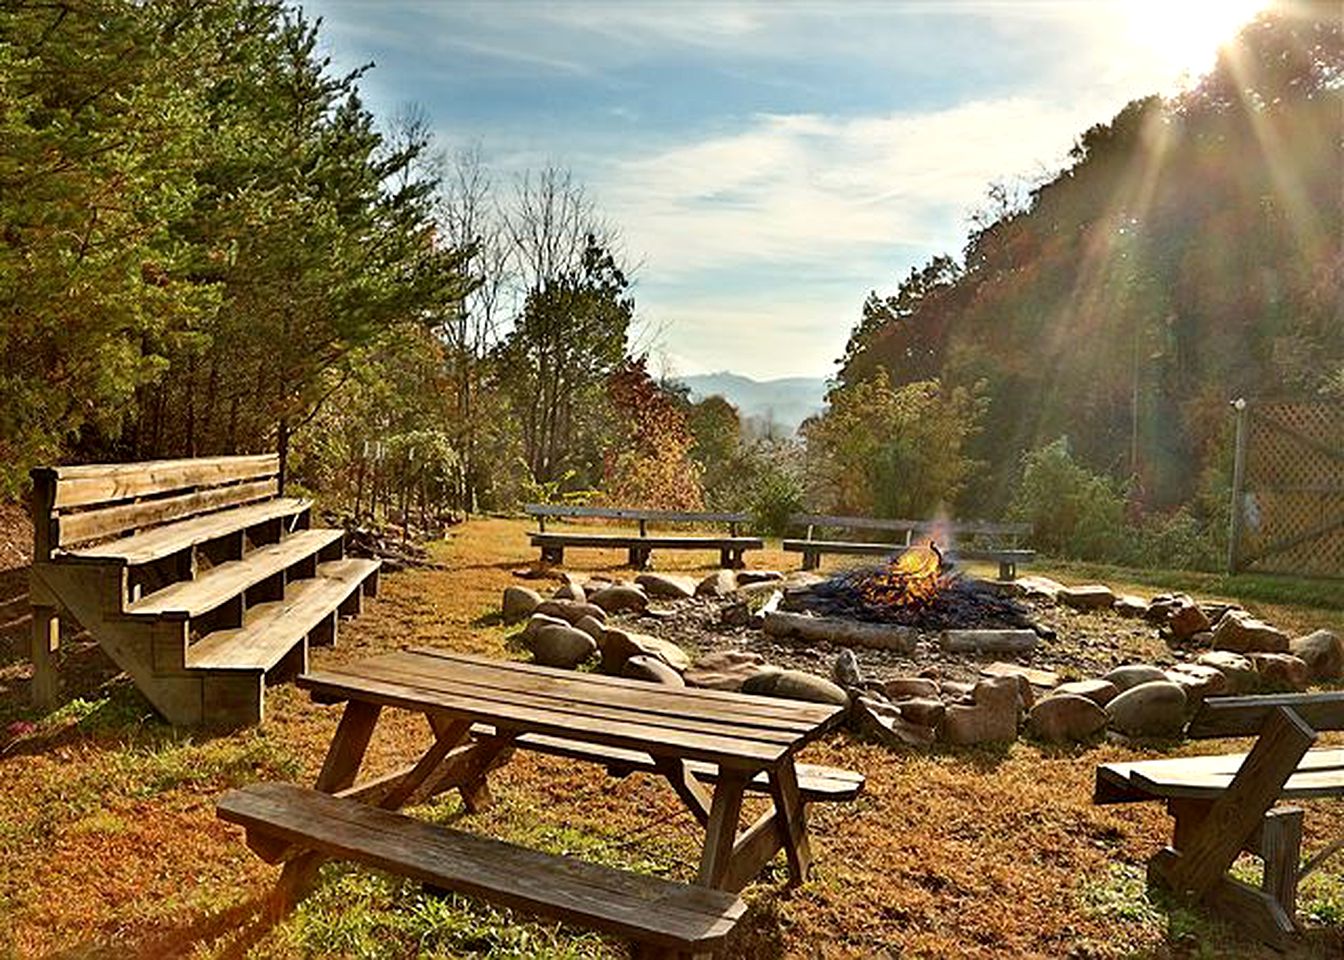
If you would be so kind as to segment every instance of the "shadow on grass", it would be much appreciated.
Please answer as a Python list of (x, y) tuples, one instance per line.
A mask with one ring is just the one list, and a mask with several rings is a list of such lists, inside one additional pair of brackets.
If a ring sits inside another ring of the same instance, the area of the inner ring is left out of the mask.
[(129, 943), (119, 939), (114, 943), (93, 942), (85, 943), (46, 955), (50, 960), (86, 960), (90, 958), (133, 957), (156, 958), (199, 954), (201, 947), (213, 945), (223, 939), (227, 939), (220, 949), (210, 954), (219, 960), (236, 960), (243, 957), (277, 925), (278, 919), (269, 908), (269, 896), (259, 895), (216, 913), (198, 914), (178, 926), (159, 928), (149, 932), (139, 942)]

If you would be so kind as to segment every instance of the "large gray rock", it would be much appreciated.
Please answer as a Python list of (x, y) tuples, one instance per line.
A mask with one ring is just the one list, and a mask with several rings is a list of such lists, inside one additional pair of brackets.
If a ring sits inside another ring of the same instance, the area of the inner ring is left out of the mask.
[(1109, 608), (1114, 604), (1116, 597), (1109, 587), (1099, 584), (1089, 584), (1064, 587), (1057, 592), (1056, 597), (1057, 602), (1081, 610), (1093, 610)]
[(896, 701), (895, 705), (899, 707), (902, 717), (917, 725), (936, 729), (944, 719), (946, 712), (946, 706), (941, 700), (932, 698), (905, 698)]
[(1027, 727), (1032, 736), (1048, 742), (1067, 742), (1084, 740), (1101, 731), (1107, 725), (1108, 717), (1106, 711), (1092, 699), (1074, 694), (1055, 692), (1034, 705), (1028, 713)]
[(507, 624), (519, 622), (532, 614), (542, 602), (542, 597), (535, 591), (525, 587), (512, 585), (504, 588), (502, 602), (502, 619)]
[(906, 697), (931, 698), (938, 698), (940, 694), (940, 684), (935, 680), (923, 677), (900, 677), (886, 680), (883, 684), (884, 691), (889, 698), (896, 700)]
[(863, 685), (863, 677), (857, 657), (851, 649), (846, 648), (839, 653), (832, 667), (832, 676), (836, 683), (845, 688), (854, 687), (859, 687)]
[(666, 686), (683, 687), (685, 683), (682, 676), (659, 658), (646, 655), (636, 655), (627, 659), (622, 667), (621, 676), (628, 678), (661, 684)]
[(1241, 653), (1254, 652), (1266, 652), (1283, 653), (1289, 650), (1289, 639), (1286, 633), (1252, 616), (1245, 610), (1233, 609), (1227, 611), (1218, 622), (1213, 631), (1213, 647), (1217, 649)]
[(575, 580), (569, 579), (564, 582), (552, 595), (552, 599), (563, 600), (571, 600), (581, 602), (586, 602), (586, 593), (582, 584)]
[(538, 629), (524, 641), (537, 663), (545, 666), (571, 669), (590, 659), (597, 645), (587, 633), (567, 625), (547, 624)]
[(932, 726), (921, 725), (905, 717), (901, 708), (880, 700), (860, 696), (853, 706), (852, 723), (858, 731), (889, 747), (928, 747), (934, 742), (935, 732)]
[(1140, 684), (1124, 691), (1111, 701), (1105, 708), (1112, 728), (1129, 736), (1172, 737), (1179, 735), (1184, 725), (1187, 701), (1182, 687), (1164, 678)]
[(1259, 688), (1259, 679), (1253, 663), (1247, 657), (1228, 651), (1213, 650), (1201, 654), (1197, 659), (1196, 663), (1218, 669), (1228, 681), (1226, 692), (1231, 695), (1238, 695), (1252, 693)]
[(606, 673), (619, 674), (630, 657), (645, 655), (659, 658), (679, 672), (685, 671), (690, 663), (688, 656), (675, 643), (650, 635), (609, 627), (597, 642), (602, 655), (601, 669)]
[(1125, 617), (1143, 617), (1148, 610), (1149, 602), (1140, 596), (1129, 594), (1124, 594), (1117, 597), (1112, 608), (1118, 615)]
[(524, 627), (521, 635), (524, 641), (529, 639), (542, 627), (549, 625), (569, 626), (568, 622), (560, 618), (549, 616), (545, 614), (536, 613), (530, 617)]
[(758, 653), (742, 650), (726, 650), (709, 654), (698, 659), (685, 673), (684, 677), (688, 685), (703, 688), (736, 691), (740, 690), (744, 681), (749, 677), (768, 668), (763, 656)]
[(628, 584), (616, 584), (592, 593), (587, 600), (608, 613), (629, 611), (642, 612), (648, 608), (648, 596), (642, 588)]
[(635, 581), (637, 585), (643, 588), (649, 597), (665, 599), (686, 599), (694, 596), (696, 582), (688, 577), (662, 573), (645, 572), (636, 577)]
[(1183, 643), (1197, 634), (1210, 630), (1211, 625), (1206, 615), (1190, 596), (1182, 594), (1177, 596), (1173, 605), (1168, 614), (1166, 624), (1171, 633), (1173, 641)]
[(726, 569), (721, 569), (700, 581), (695, 590), (695, 595), (705, 597), (725, 597), (737, 590), (737, 577), (735, 571)]
[(597, 642), (601, 640), (606, 628), (603, 622), (591, 616), (584, 616), (573, 625), (577, 628), (587, 633)]
[(1146, 664), (1129, 664), (1114, 668), (1101, 678), (1110, 682), (1122, 693), (1140, 684), (1160, 680), (1165, 680), (1165, 672), (1158, 667)]
[(1290, 652), (1307, 664), (1312, 679), (1316, 681), (1331, 681), (1339, 679), (1344, 675), (1344, 643), (1332, 630), (1320, 629), (1290, 642)]
[(1188, 705), (1193, 706), (1207, 697), (1223, 695), (1229, 692), (1229, 681), (1224, 673), (1211, 665), (1195, 663), (1180, 663), (1165, 672), (1167, 679), (1181, 686), (1186, 693)]
[(1304, 690), (1310, 681), (1310, 669), (1304, 661), (1294, 655), (1283, 653), (1251, 653), (1249, 657), (1256, 669), (1262, 688), (1273, 691), (1287, 691), (1292, 692)]
[(849, 697), (845, 690), (825, 678), (797, 670), (768, 670), (753, 674), (744, 681), (741, 690), (745, 693), (821, 703), (848, 705)]
[(956, 629), (943, 631), (939, 638), (943, 651), (957, 653), (1020, 653), (1032, 651), (1039, 644), (1039, 637), (1035, 631), (1027, 629)]
[(1052, 692), (1051, 696), (1063, 694), (1084, 697), (1103, 707), (1118, 695), (1120, 691), (1117, 686), (1108, 680), (1100, 679), (1083, 680), (1067, 682), (1060, 685)]
[(1016, 738), (1019, 715), (1020, 692), (1017, 679), (1013, 677), (994, 677), (980, 680), (971, 690), (972, 704), (954, 704), (947, 707), (940, 733), (941, 739), (950, 744), (968, 744), (1011, 741)]
[(1042, 600), (1053, 603), (1064, 586), (1058, 582), (1050, 578), (1038, 575), (1030, 575), (1019, 578), (1013, 582), (1018, 594), (1028, 599)]
[(573, 625), (586, 616), (590, 616), (602, 623), (606, 621), (606, 612), (601, 608), (591, 603), (571, 600), (557, 600), (553, 599), (544, 601), (537, 607), (535, 612), (549, 616), (560, 618)]

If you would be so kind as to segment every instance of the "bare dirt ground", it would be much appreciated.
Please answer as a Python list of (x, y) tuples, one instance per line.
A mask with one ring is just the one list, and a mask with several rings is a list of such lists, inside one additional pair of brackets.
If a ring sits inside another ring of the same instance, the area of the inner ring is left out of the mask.
[[(280, 922), (265, 912), (266, 895), (278, 872), (249, 853), (239, 831), (215, 820), (212, 801), (222, 789), (258, 779), (313, 780), (337, 720), (339, 708), (313, 705), (290, 684), (269, 691), (266, 723), (258, 729), (222, 734), (167, 729), (92, 643), (72, 635), (62, 651), (62, 709), (44, 719), (27, 712), (25, 556), (11, 546), (0, 576), (0, 957), (216, 957), (363, 956), (620, 957), (626, 947), (579, 931), (527, 922), (351, 867), (330, 865), (315, 895)], [(1159, 754), (1222, 752), (1239, 744), (1211, 742), (1139, 749), (1106, 743), (1059, 750), (1020, 741), (1005, 749), (897, 754), (842, 732), (808, 749), (803, 759), (861, 770), (869, 782), (856, 804), (814, 808), (811, 822), (816, 868), (808, 885), (786, 891), (779, 863), (744, 892), (753, 909), (729, 952), (732, 957), (1168, 958), (1277, 956), (1204, 921), (1198, 913), (1145, 894), (1142, 864), (1168, 836), (1169, 821), (1158, 805), (1091, 806), (1092, 775), (1097, 763)], [(429, 819), (531, 845), (680, 879), (690, 878), (700, 843), (697, 826), (662, 782), (638, 774), (616, 781), (597, 768), (522, 753), (493, 778), (495, 806), (469, 817), (452, 796), (416, 811)], [(496, 620), (500, 593), (533, 558), (521, 521), (475, 519), (433, 550), (444, 568), (391, 574), (360, 620), (342, 626), (338, 647), (313, 650), (315, 668), (409, 645), (434, 645), (500, 656), (521, 656)], [(1338, 863), (1306, 883), (1301, 895), (1309, 930), (1293, 958), (1344, 957), (1344, 865)], [(392, 768), (425, 742), (424, 721), (406, 717), (382, 731), (371, 753), (369, 774)], [(1344, 834), (1344, 801), (1307, 803), (1308, 850)], [(573, 551), (571, 569), (621, 571), (613, 553)], [(792, 570), (797, 558), (769, 550), (750, 555), (753, 567)], [(668, 569), (692, 570), (715, 558), (695, 554), (654, 558)], [(20, 515), (0, 518), (19, 545), (26, 539)], [(1299, 625), (1318, 624), (1318, 613), (1298, 610)]]

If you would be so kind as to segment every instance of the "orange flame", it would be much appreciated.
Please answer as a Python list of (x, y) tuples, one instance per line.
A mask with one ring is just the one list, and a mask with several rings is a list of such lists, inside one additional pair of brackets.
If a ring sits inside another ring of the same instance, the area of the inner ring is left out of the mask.
[(889, 605), (922, 605), (932, 601), (943, 586), (945, 579), (942, 574), (942, 556), (933, 540), (925, 544), (912, 546), (892, 560), (886, 571), (868, 580), (863, 587), (865, 598), (871, 603)]

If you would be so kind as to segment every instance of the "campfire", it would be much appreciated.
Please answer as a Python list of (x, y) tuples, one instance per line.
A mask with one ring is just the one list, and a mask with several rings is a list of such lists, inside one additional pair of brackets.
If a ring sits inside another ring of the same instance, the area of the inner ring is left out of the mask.
[(1002, 595), (992, 587), (957, 571), (952, 553), (931, 541), (910, 547), (883, 564), (844, 571), (806, 589), (791, 592), (787, 606), (824, 616), (845, 617), (865, 622), (901, 625), (929, 631), (964, 628), (1003, 628), (1034, 629), (1028, 609), (1014, 599)]

